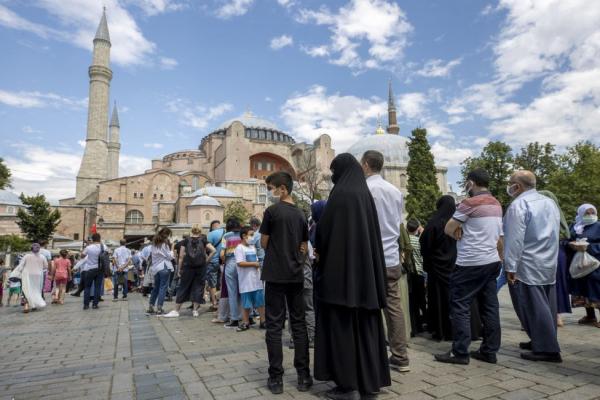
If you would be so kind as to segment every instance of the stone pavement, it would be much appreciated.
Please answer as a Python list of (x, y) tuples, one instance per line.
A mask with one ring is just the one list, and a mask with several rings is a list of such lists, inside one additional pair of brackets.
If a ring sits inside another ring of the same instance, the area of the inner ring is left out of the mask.
[[(318, 382), (310, 393), (300, 393), (295, 388), (295, 372), (292, 367), (292, 351), (285, 348), (285, 394), (278, 396), (271, 396), (266, 387), (266, 352), (263, 332), (256, 329), (240, 333), (210, 323), (211, 314), (205, 313), (196, 319), (187, 314), (176, 320), (145, 316), (146, 297), (133, 293), (128, 302), (110, 302), (110, 295), (98, 310), (81, 311), (81, 300), (69, 296), (64, 306), (49, 306), (44, 310), (24, 315), (15, 308), (0, 307), (0, 399), (110, 399), (114, 400), (135, 399), (241, 399), (254, 398), (303, 399), (314, 398), (331, 387), (331, 383)], [(434, 362), (430, 353), (446, 351), (450, 344), (434, 342), (421, 337), (412, 339), (410, 344), (411, 372), (404, 374), (392, 372), (393, 385), (382, 392), (379, 399), (503, 399), (507, 400), (548, 398), (573, 400), (600, 399), (600, 329), (577, 325), (576, 320), (584, 312), (580, 309), (566, 319), (567, 326), (559, 330), (564, 360), (563, 364), (533, 363), (520, 359), (517, 344), (525, 339), (510, 305), (506, 288), (501, 293), (503, 343), (497, 366), (473, 360), (469, 366), (452, 366)]]

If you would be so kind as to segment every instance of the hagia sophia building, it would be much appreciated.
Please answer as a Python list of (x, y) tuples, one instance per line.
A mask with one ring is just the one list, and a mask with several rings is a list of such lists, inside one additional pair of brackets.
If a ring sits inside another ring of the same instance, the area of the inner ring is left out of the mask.
[[(273, 123), (249, 112), (225, 122), (203, 137), (197, 149), (181, 150), (152, 161), (151, 168), (138, 175), (119, 177), (120, 125), (116, 103), (109, 120), (110, 86), (112, 75), (110, 67), (110, 51), (111, 45), (107, 19), (104, 12), (93, 42), (93, 60), (89, 70), (90, 81), (87, 131), (85, 149), (77, 177), (75, 197), (60, 200), (57, 208), (61, 213), (61, 222), (55, 234), (63, 238), (78, 241), (85, 239), (92, 228), (102, 235), (104, 240), (117, 241), (122, 238), (132, 241), (154, 234), (157, 228), (168, 225), (179, 238), (193, 223), (207, 227), (215, 218), (222, 221), (225, 207), (233, 201), (241, 201), (251, 215), (261, 216), (268, 204), (267, 190), (263, 179), (273, 171), (286, 170), (301, 185), (305, 171), (315, 169), (324, 175), (330, 174), (329, 166), (335, 155), (329, 134), (322, 134), (312, 143), (300, 143)], [(384, 177), (405, 192), (407, 183), (408, 139), (399, 135), (391, 83), (389, 89), (387, 132), (379, 125), (375, 133), (363, 138), (347, 150), (360, 159), (365, 150), (379, 150), (385, 157)], [(437, 167), (438, 183), (442, 192), (447, 193), (446, 168)], [(325, 183), (324, 196), (331, 185)]]

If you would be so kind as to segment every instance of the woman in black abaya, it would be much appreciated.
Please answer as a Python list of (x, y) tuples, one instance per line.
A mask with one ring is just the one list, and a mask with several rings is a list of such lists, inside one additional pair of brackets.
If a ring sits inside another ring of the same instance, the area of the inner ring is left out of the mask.
[(380, 231), (375, 205), (365, 180), (361, 166), (351, 154), (344, 153), (337, 156), (331, 164), (333, 188), (324, 212), (317, 226), (316, 237), (316, 250), (319, 259), (316, 265), (314, 287), (317, 304), (315, 346), (314, 377), (319, 380), (333, 380), (338, 386), (327, 393), (327, 397), (333, 399), (359, 399), (361, 395), (377, 393), (382, 387), (391, 385), (388, 360), (381, 309), (385, 307), (385, 265)]

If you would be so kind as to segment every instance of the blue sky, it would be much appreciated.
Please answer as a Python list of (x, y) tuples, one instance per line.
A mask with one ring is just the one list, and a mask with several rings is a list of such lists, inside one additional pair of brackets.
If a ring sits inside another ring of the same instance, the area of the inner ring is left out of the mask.
[(121, 123), (122, 153), (121, 172), (128, 174), (148, 169), (150, 160), (177, 150), (197, 147), (202, 137), (219, 124), (248, 110), (271, 120), (300, 141), (312, 140), (328, 132), (338, 153), (375, 129), (378, 115), (386, 122), (387, 81), (392, 78), (402, 136), (418, 125), (427, 128), (437, 163), (449, 167), (449, 183), (457, 182), (459, 163), (467, 156), (477, 154), (489, 140), (506, 140), (515, 150), (530, 141), (553, 142), (561, 148), (585, 139), (600, 143), (600, 3), (582, 0), (420, 1), (363, 0), (343, 1), (287, 0), (34, 0), (28, 1), (0, 0), (0, 125), (1, 155), (12, 169), (14, 192), (44, 192), (51, 200), (72, 195), (86, 130), (88, 83), (87, 69), (91, 62), (92, 39), (105, 4), (112, 44), (112, 67), (111, 102), (117, 101)]

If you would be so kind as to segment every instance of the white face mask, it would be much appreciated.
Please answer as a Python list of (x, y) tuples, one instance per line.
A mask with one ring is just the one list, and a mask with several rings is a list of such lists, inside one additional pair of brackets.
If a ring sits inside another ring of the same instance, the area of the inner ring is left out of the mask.
[(509, 197), (514, 197), (515, 193), (511, 190), (515, 185), (514, 183), (513, 185), (509, 185), (506, 187), (506, 191)]
[(583, 215), (582, 220), (583, 224), (587, 226), (587, 225), (591, 225), (596, 223), (598, 220), (598, 216), (594, 214)]
[(250, 235), (248, 236), (247, 237), (247, 242), (249, 243), (253, 243), (254, 239), (254, 235)]

